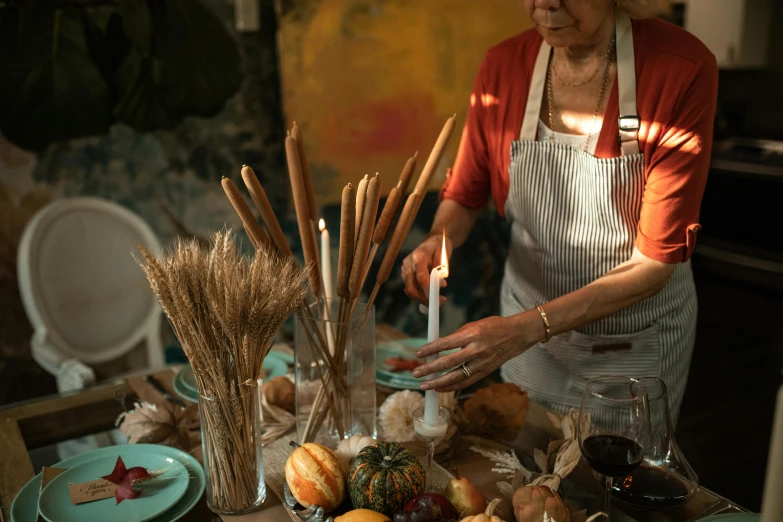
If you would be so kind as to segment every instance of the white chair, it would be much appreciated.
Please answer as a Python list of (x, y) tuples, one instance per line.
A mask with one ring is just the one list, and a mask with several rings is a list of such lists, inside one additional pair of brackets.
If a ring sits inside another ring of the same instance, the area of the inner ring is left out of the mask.
[(124, 355), (146, 340), (146, 368), (163, 367), (163, 355), (160, 336), (161, 310), (133, 256), (139, 257), (138, 245), (143, 246), (157, 256), (161, 250), (160, 243), (147, 223), (137, 215), (117, 204), (96, 198), (83, 197), (55, 201), (42, 209), (27, 225), (22, 236), (18, 253), (18, 277), (23, 304), (34, 330), (31, 345), (32, 356), (38, 364), (56, 377), (59, 391), (64, 392), (81, 389), (94, 383), (97, 377), (90, 365), (103, 363)]

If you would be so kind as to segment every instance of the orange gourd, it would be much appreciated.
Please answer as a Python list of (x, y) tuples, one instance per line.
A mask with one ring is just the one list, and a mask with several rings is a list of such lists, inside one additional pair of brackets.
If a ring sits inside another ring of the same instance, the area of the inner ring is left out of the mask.
[(489, 503), (485, 512), (481, 514), (466, 517), (461, 520), (461, 522), (506, 522), (499, 517), (492, 514), (495, 508), (500, 501), (500, 499), (495, 499)]
[(331, 450), (319, 444), (313, 443), (306, 443), (296, 448), (286, 461), (285, 474), (287, 484), (294, 498), (305, 508), (315, 505), (322, 507), (327, 512), (334, 510), (342, 503), (345, 497), (346, 485), (346, 477), (339, 459)]
[(391, 522), (391, 519), (385, 515), (368, 509), (355, 509), (335, 518), (333, 522)]

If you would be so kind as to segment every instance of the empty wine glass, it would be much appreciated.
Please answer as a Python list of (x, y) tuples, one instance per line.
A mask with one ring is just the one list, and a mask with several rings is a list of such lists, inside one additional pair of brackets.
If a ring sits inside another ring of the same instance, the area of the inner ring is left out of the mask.
[(592, 469), (603, 476), (605, 485), (604, 498), (604, 512), (609, 519), (613, 478), (627, 477), (641, 464), (644, 454), (644, 449), (649, 439), (649, 419), (647, 395), (637, 379), (621, 376), (601, 376), (589, 380), (586, 385), (580, 408), (577, 426), (581, 453)]

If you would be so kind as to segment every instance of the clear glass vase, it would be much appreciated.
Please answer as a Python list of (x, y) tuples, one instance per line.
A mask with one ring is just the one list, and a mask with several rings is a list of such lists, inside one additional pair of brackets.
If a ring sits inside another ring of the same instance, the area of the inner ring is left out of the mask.
[(294, 337), (297, 435), (300, 443), (317, 442), (332, 448), (342, 439), (358, 433), (376, 437), (375, 356), (375, 325), (374, 308), (360, 302), (351, 309), (349, 304), (340, 300), (322, 300), (296, 312)]
[(699, 488), (698, 477), (685, 458), (675, 440), (669, 409), (667, 389), (664, 381), (653, 377), (637, 378), (632, 390), (640, 396), (646, 393), (648, 398), (649, 426), (649, 436), (644, 445), (644, 458), (641, 465), (628, 477), (615, 480), (612, 493), (615, 499), (633, 508), (644, 510), (663, 510), (677, 507), (686, 503), (695, 495)]
[(203, 463), (206, 476), (206, 498), (209, 509), (220, 515), (239, 515), (257, 511), (266, 499), (266, 488), (262, 454), (259, 388), (246, 386), (244, 392), (233, 397), (207, 397), (199, 394), (198, 402), (201, 424)]

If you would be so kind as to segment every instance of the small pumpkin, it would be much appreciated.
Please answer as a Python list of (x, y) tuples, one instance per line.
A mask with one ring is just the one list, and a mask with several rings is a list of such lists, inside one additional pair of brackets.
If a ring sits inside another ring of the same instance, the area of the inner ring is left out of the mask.
[(385, 515), (368, 509), (355, 509), (335, 518), (333, 522), (391, 522), (391, 519)]
[(295, 406), (296, 389), (293, 382), (287, 376), (278, 376), (267, 381), (262, 385), (263, 392), (268, 403), (283, 409), (294, 414)]
[(340, 459), (344, 470), (347, 476), (350, 469), (350, 462), (364, 447), (376, 445), (376, 440), (371, 437), (360, 434), (355, 434), (349, 438), (341, 440), (338, 444), (335, 452)]
[(349, 493), (353, 508), (362, 508), (374, 510), (390, 517), (410, 500), (423, 491), (425, 483), (425, 472), (417, 457), (397, 443), (380, 441), (375, 446), (364, 447), (353, 460), (349, 477)]
[(570, 518), (570, 513), (557, 492), (553, 492), (549, 487), (536, 485), (527, 485), (516, 490), (513, 497), (512, 502), (515, 517), (517, 522), (543, 522), (545, 512), (549, 519), (558, 522), (569, 522)]
[(294, 498), (305, 508), (315, 505), (323, 508), (327, 512), (332, 511), (342, 503), (345, 497), (345, 488), (346, 478), (339, 458), (329, 449), (319, 444), (313, 443), (307, 443), (295, 448), (286, 461), (285, 474), (287, 484)]
[(506, 522), (499, 517), (492, 514), (496, 506), (500, 503), (500, 499), (495, 499), (489, 503), (485, 512), (481, 514), (466, 517), (461, 520), (461, 522)]

